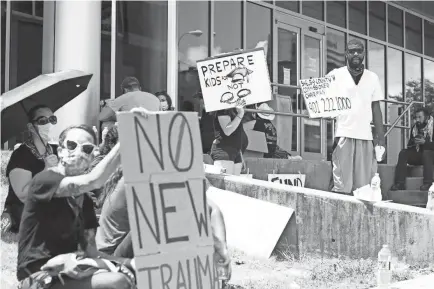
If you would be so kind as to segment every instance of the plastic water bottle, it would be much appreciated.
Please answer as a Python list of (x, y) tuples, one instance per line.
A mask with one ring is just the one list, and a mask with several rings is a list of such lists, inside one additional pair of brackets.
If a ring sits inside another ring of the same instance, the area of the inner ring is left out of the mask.
[(371, 200), (374, 201), (380, 201), (382, 200), (381, 187), (381, 181), (380, 177), (378, 173), (375, 173), (374, 177), (371, 180), (371, 185), (372, 193)]
[(383, 245), (383, 246), (379, 253), (378, 254), (378, 263), (377, 284), (378, 288), (383, 289), (388, 289), (390, 285), (391, 281), (392, 272), (391, 269), (391, 252), (388, 246), (389, 245)]
[(431, 210), (429, 211), (434, 211), (434, 181), (433, 183), (429, 189), (428, 194), (428, 200), (427, 202), (426, 209)]
[(217, 264), (217, 270), (219, 282), (220, 288), (224, 289), (225, 288), (227, 287), (228, 279), (228, 266), (223, 266), (220, 261)]

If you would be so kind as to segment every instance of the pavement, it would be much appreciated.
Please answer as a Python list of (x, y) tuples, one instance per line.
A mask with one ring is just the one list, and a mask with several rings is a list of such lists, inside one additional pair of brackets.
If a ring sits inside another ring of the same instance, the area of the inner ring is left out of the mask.
[[(427, 275), (423, 276), (410, 280), (400, 282), (391, 284), (390, 289), (430, 289), (434, 288), (434, 274), (429, 274), (431, 275)], [(374, 287), (376, 288), (371, 288), (374, 289), (378, 289), (378, 287)]]

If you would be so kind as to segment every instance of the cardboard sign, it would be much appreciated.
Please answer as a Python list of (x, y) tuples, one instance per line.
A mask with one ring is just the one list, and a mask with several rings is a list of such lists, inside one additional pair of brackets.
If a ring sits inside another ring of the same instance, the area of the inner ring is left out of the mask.
[(197, 62), (198, 73), (206, 111), (208, 112), (232, 108), (238, 105), (249, 105), (272, 100), (272, 93), (268, 69), (265, 55), (262, 48), (258, 48), (250, 51), (227, 54), (203, 60)]
[(227, 238), (228, 245), (238, 249), (250, 255), (262, 258), (269, 258), (289, 221), (294, 211), (293, 209), (268, 202), (245, 196), (229, 191), (219, 189), (211, 186), (207, 191), (207, 195), (220, 209), (225, 219)]
[(271, 182), (275, 182), (292, 186), (304, 187), (305, 185), (305, 181), (306, 175), (302, 174), (268, 174), (268, 181)]
[(349, 112), (352, 108), (351, 99), (342, 93), (340, 93), (339, 87), (335, 80), (335, 76), (327, 76), (325, 77), (300, 80), (300, 84), (303, 94), (303, 95), (310, 118), (335, 117)]
[(161, 289), (169, 287), (174, 288), (188, 284), (189, 288), (214, 288), (217, 276), (213, 256), (214, 248), (208, 207), (206, 199), (206, 187), (198, 119), (196, 113), (169, 112), (152, 114), (145, 118), (136, 114), (126, 112), (118, 115), (122, 163), (126, 185), (126, 191), (129, 219), (132, 235), (134, 254), (137, 261), (137, 280), (139, 288)]

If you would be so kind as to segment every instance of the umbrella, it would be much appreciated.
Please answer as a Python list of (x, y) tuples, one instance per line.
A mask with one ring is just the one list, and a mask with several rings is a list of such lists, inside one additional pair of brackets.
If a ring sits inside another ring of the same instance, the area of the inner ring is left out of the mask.
[(4, 142), (13, 137), (26, 130), (28, 121), (27, 112), (36, 105), (46, 105), (54, 112), (86, 90), (90, 81), (92, 74), (76, 70), (67, 70), (49, 74), (43, 74), (16, 88), (3, 94), (0, 98), (1, 102), (1, 137)]

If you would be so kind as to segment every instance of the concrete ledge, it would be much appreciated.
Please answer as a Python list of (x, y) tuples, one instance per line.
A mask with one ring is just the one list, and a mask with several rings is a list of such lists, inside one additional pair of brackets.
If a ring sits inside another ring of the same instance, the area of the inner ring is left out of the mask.
[(278, 242), (278, 246), (290, 244), (290, 247), (294, 254), (315, 253), (332, 257), (346, 256), (354, 258), (377, 258), (377, 254), (383, 244), (388, 244), (399, 259), (406, 258), (406, 262), (410, 264), (424, 264), (434, 262), (434, 213), (422, 208), (390, 203), (378, 203), (373, 205), (359, 201), (354, 197), (305, 188), (288, 186), (264, 181), (234, 176), (207, 174), (207, 178), (213, 186), (262, 200), (289, 207), (295, 209), (295, 219), (290, 222)]

